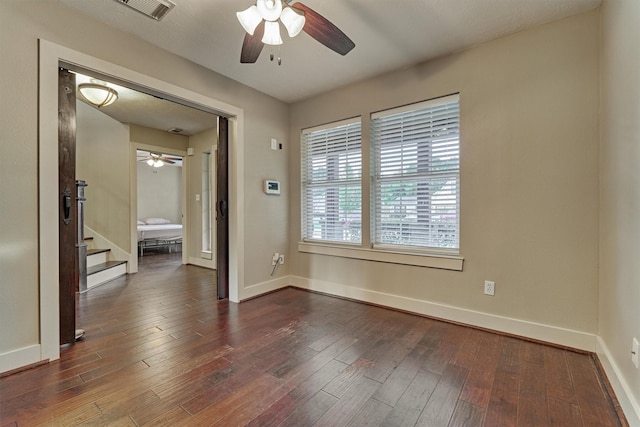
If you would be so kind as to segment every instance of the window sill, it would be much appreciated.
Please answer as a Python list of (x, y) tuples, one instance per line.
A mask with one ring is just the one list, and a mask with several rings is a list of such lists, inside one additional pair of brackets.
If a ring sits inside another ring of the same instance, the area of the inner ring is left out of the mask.
[(298, 252), (364, 260), (397, 264), (417, 266), (450, 270), (457, 271), (462, 271), (464, 258), (456, 255), (425, 253), (410, 253), (376, 249), (366, 249), (359, 247), (355, 247), (304, 242), (298, 242)]

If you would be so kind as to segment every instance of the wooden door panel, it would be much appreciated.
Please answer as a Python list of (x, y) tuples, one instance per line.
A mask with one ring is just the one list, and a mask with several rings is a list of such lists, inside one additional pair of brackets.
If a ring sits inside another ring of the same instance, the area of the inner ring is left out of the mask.
[(216, 242), (217, 252), (217, 277), (218, 299), (225, 299), (229, 297), (229, 273), (228, 269), (229, 259), (228, 198), (228, 119), (219, 116), (218, 123), (218, 143), (216, 173), (216, 223), (217, 237)]
[(58, 125), (59, 141), (58, 153), (59, 175), (59, 298), (60, 320), (60, 344), (67, 344), (75, 342), (76, 317), (75, 308), (75, 298), (79, 283), (78, 270), (78, 260), (76, 255), (77, 227), (75, 164), (76, 159), (75, 140), (76, 108), (75, 81), (75, 75), (64, 69), (59, 69), (59, 121)]

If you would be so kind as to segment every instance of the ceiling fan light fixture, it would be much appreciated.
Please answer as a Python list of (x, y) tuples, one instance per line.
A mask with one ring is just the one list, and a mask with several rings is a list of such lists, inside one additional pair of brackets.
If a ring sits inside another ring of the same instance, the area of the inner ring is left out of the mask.
[(306, 20), (304, 15), (300, 14), (295, 11), (290, 7), (285, 7), (282, 11), (280, 18), (281, 21), (284, 25), (290, 37), (294, 37), (298, 35), (302, 30), (305, 24)]
[(154, 164), (154, 160), (152, 158), (148, 158), (150, 159), (146, 160), (146, 164), (149, 166), (153, 166)]
[(153, 162), (153, 167), (158, 168), (163, 166), (164, 164), (164, 162), (162, 160), (158, 159)]
[(242, 26), (248, 34), (253, 35), (257, 26), (259, 25), (262, 20), (262, 16), (258, 10), (257, 6), (254, 5), (241, 12), (237, 12), (236, 14), (239, 21)]
[(271, 45), (280, 45), (283, 43), (282, 39), (280, 35), (280, 27), (278, 22), (267, 21), (265, 24), (264, 34), (262, 40), (263, 43)]
[(260, 14), (265, 21), (276, 21), (281, 16), (282, 10), (282, 0), (257, 0), (256, 6)]
[(90, 83), (83, 83), (78, 86), (78, 90), (84, 99), (98, 108), (112, 104), (118, 99), (118, 94), (115, 89), (108, 87), (106, 83), (92, 78)]

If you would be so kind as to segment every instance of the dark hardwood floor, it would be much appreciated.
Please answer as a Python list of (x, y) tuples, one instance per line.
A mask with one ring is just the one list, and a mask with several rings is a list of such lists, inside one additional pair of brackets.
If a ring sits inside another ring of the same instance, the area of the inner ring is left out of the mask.
[(151, 254), (141, 259), (139, 273), (105, 284), (79, 297), (78, 327), (86, 328), (86, 339), (62, 351), (61, 360), (0, 379), (0, 426), (77, 425), (106, 426), (209, 426), (362, 426), (366, 425), (403, 426), (622, 426), (591, 356), (456, 325), (294, 289), (286, 289), (238, 305), (217, 301), (212, 270), (180, 265), (180, 254)]

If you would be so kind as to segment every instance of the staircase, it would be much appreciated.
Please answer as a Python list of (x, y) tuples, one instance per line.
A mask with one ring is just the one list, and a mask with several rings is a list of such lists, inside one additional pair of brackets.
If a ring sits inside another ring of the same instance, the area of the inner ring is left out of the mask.
[(109, 258), (110, 249), (87, 249), (87, 290), (112, 280), (125, 274), (126, 274), (127, 261), (110, 261)]

